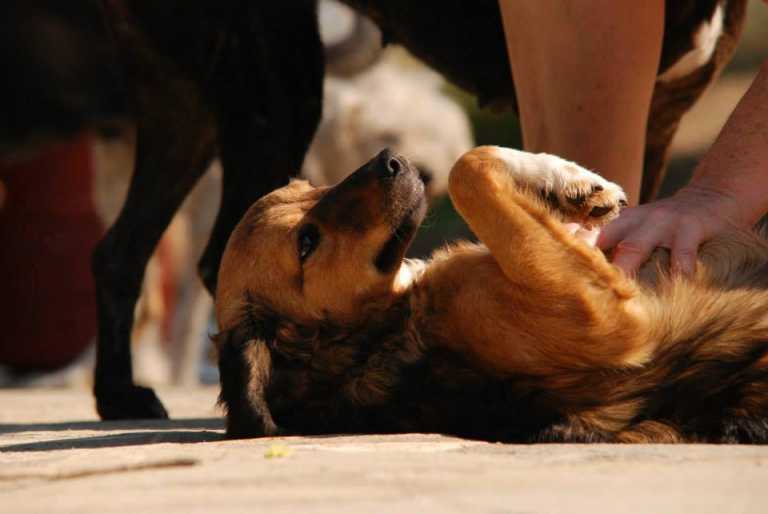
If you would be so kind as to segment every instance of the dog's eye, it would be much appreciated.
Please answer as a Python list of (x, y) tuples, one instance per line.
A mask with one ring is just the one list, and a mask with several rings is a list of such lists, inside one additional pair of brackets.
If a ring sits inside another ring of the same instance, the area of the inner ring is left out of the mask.
[(320, 234), (316, 225), (310, 224), (302, 226), (298, 233), (298, 249), (299, 261), (302, 263), (311, 255), (318, 245), (320, 238)]

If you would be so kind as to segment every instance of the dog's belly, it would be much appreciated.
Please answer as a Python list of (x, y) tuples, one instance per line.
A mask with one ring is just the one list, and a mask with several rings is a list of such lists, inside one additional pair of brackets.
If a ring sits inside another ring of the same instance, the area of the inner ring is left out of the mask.
[[(543, 255), (546, 249), (529, 247), (518, 249), (540, 267), (547, 261), (552, 267), (550, 281), (546, 276), (541, 280), (523, 273), (516, 274), (517, 280), (508, 278), (486, 246), (465, 244), (436, 255), (419, 282), (416, 311), (422, 313), (419, 328), (428, 344), (461, 354), (483, 372), (500, 377), (519, 374), (542, 376), (558, 375), (564, 369), (579, 369), (585, 366), (611, 368), (641, 365), (648, 361), (656, 345), (651, 332), (657, 310), (652, 307), (657, 305), (655, 291), (639, 287), (634, 295), (616, 303), (613, 293), (606, 289), (575, 284), (570, 288), (556, 278), (576, 261)], [(602, 344), (613, 340), (616, 344)]]
[(463, 245), (450, 251), (450, 259), (438, 254), (420, 281), (419, 308), (425, 317), (420, 324), (425, 330), (429, 344), (459, 353), (484, 371), (496, 375), (505, 375), (515, 371), (528, 372), (541, 366), (545, 349), (540, 346), (540, 333), (550, 327), (540, 325), (542, 316), (546, 317), (547, 308), (536, 300), (541, 294), (531, 294), (536, 285), (527, 283), (515, 284), (509, 280), (488, 250), (483, 245)]

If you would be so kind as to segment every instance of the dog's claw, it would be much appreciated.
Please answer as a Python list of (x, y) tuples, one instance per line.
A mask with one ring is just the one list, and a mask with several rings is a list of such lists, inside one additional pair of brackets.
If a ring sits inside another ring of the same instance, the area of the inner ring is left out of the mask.
[(96, 396), (97, 410), (100, 416), (104, 420), (137, 419), (168, 419), (168, 413), (152, 389), (140, 386), (130, 385), (121, 387), (107, 388), (98, 388), (95, 392)]

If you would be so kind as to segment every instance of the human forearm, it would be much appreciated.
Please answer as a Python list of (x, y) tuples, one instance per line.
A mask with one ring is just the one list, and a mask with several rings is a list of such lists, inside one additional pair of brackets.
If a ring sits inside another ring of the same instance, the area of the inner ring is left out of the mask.
[(734, 110), (713, 146), (697, 168), (688, 189), (700, 189), (724, 195), (732, 199), (733, 212), (727, 213), (735, 223), (751, 225), (768, 211), (768, 61), (766, 61), (748, 91)]

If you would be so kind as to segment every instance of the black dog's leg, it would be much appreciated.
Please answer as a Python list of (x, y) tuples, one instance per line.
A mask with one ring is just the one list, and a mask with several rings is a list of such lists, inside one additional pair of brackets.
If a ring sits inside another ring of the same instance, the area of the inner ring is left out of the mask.
[(140, 290), (147, 262), (177, 209), (211, 160), (214, 146), (213, 129), (209, 120), (207, 127), (201, 119), (197, 124), (192, 116), (175, 126), (167, 120), (139, 120), (136, 165), (125, 204), (118, 219), (95, 249), (93, 256), (93, 270), (96, 286), (99, 320), (99, 327), (94, 391), (99, 415), (105, 419), (166, 418), (167, 412), (152, 390), (134, 385), (132, 373), (130, 338), (134, 315), (134, 309)]
[(223, 184), (221, 205), (210, 240), (199, 265), (200, 274), (208, 290), (214, 294), (220, 260), (231, 231), (251, 204), (265, 194), (286, 184), (290, 178), (298, 173), (320, 118), (322, 98), (323, 56), (317, 27), (314, 1), (301, 1), (279, 6), (270, 2), (253, 2), (249, 4), (249, 12), (237, 27), (240, 44), (226, 53), (217, 72), (214, 101), (218, 107), (219, 141), (223, 171)]

